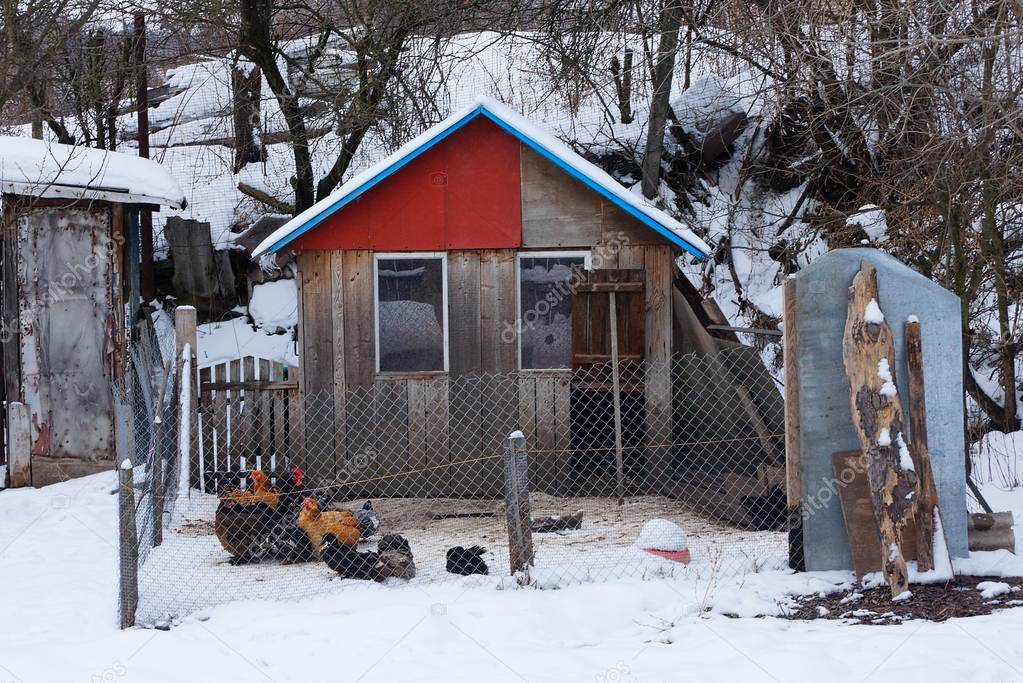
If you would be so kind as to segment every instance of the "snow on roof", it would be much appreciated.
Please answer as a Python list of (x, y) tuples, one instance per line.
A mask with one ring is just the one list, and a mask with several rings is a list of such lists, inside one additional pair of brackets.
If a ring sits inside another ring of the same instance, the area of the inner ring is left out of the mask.
[(183, 208), (186, 203), (184, 192), (175, 179), (164, 167), (153, 161), (130, 154), (85, 147), (60, 144), (20, 137), (0, 136), (0, 189), (5, 193), (51, 198), (94, 199), (123, 203), (135, 203), (165, 205), (177, 209)]
[(391, 155), (345, 182), (338, 190), (297, 215), (263, 240), (252, 254), (255, 259), (268, 252), (276, 252), (316, 226), (326, 218), (357, 198), (473, 119), (484, 116), (563, 170), (678, 246), (699, 258), (712, 252), (710, 247), (686, 226), (657, 208), (641, 195), (629, 190), (601, 169), (583, 158), (549, 132), (537, 126), (507, 106), (489, 98), (479, 98), (473, 105), (452, 115), (415, 138)]

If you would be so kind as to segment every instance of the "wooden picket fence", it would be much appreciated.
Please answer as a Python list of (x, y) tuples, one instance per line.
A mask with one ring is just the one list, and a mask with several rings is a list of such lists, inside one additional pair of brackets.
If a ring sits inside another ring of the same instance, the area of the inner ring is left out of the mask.
[(270, 360), (249, 356), (199, 369), (199, 432), (196, 438), (201, 472), (199, 486), (204, 492), (216, 493), (243, 485), (245, 474), (253, 468), (261, 468), (276, 477), (288, 474), (293, 463), (301, 459), (304, 434), (301, 416), (302, 404), (299, 393), (298, 368)]

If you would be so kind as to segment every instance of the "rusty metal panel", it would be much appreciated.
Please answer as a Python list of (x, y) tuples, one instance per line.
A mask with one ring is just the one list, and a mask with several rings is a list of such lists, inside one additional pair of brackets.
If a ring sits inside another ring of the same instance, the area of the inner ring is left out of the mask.
[(110, 210), (105, 206), (85, 209), (41, 208), (18, 217), (19, 265), (19, 307), (23, 388), (32, 428), (33, 455), (93, 461), (113, 456), (113, 413), (111, 379), (113, 344), (112, 255), (117, 246), (110, 239)]

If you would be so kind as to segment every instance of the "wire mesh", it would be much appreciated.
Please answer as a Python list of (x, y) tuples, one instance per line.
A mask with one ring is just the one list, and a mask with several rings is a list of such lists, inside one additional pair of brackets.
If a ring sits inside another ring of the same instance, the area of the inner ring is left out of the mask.
[[(235, 599), (307, 597), (335, 589), (343, 579), (411, 578), (416, 582), (442, 580), (503, 583), (510, 580), (506, 466), (512, 433), (520, 432), (526, 457), (533, 558), (529, 581), (540, 588), (625, 578), (740, 574), (785, 566), (789, 558), (784, 480), (783, 413), (781, 394), (753, 348), (734, 348), (715, 355), (677, 355), (665, 363), (622, 362), (616, 395), (609, 362), (569, 370), (452, 376), (441, 374), (379, 376), (371, 386), (303, 395), (294, 369), (250, 357), (200, 372), (197, 426), (191, 444), (191, 486), (186, 491), (164, 484), (168, 524), (160, 544), (139, 556), (139, 621), (154, 621)], [(170, 462), (163, 464), (164, 482), (172, 482)]]

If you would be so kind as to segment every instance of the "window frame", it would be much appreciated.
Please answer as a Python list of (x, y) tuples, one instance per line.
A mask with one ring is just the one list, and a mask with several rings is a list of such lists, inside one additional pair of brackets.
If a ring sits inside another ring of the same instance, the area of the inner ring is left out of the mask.
[(516, 332), (517, 369), (521, 372), (530, 372), (545, 373), (570, 371), (572, 367), (564, 368), (524, 368), (522, 364), (522, 304), (521, 261), (524, 257), (528, 259), (539, 258), (574, 258), (583, 257), (583, 270), (592, 271), (592, 252), (588, 249), (563, 249), (559, 250), (516, 251), (516, 268), (515, 272), (516, 292), (516, 319), (518, 323)]
[[(373, 269), (373, 302), (375, 371), (377, 376), (388, 377), (413, 376), (434, 376), (449, 373), (449, 338), (448, 263), (447, 252), (434, 251), (432, 252), (374, 252)], [(442, 310), (443, 370), (381, 371), (379, 301), (379, 260), (418, 260), (437, 259), (441, 261), (442, 297)]]

